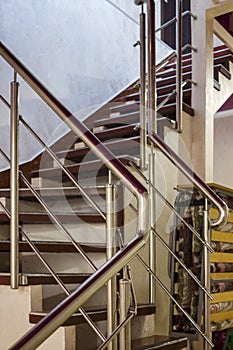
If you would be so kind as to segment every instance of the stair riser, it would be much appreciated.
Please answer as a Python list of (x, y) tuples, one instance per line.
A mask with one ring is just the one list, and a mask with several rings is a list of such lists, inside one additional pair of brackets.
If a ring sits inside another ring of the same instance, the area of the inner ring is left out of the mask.
[[(52, 212), (57, 213), (78, 213), (76, 212), (83, 213), (93, 213), (97, 211), (92, 208), (87, 199), (86, 200), (81, 198), (75, 198), (69, 199), (65, 197), (60, 197), (56, 199), (49, 199), (42, 196), (42, 198), (48, 206)], [(19, 200), (19, 212), (25, 212), (42, 213), (46, 211), (38, 202), (36, 198), (33, 200)], [(91, 198), (104, 212), (106, 206), (104, 198), (99, 197), (101, 196), (95, 195), (97, 196), (91, 196)], [(10, 210), (10, 199), (6, 198), (5, 206)]]
[[(79, 253), (61, 253), (58, 255), (50, 253), (44, 253), (43, 256), (49, 264), (57, 273), (92, 273), (93, 270)], [(47, 273), (48, 271), (46, 268), (38, 259), (33, 253), (22, 253), (22, 273)], [(86, 253), (91, 259), (96, 266), (99, 267), (106, 261), (106, 257), (104, 253)]]

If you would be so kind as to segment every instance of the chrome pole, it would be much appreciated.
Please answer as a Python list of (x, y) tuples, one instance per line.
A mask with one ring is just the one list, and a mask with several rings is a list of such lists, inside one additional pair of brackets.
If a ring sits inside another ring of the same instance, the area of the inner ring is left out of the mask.
[(148, 46), (147, 44), (148, 55), (147, 60), (148, 58), (148, 125), (149, 133), (156, 131), (156, 113), (155, 109), (156, 101), (156, 91), (155, 68), (155, 56), (156, 58), (155, 51), (155, 5), (154, 0), (135, 0), (135, 5), (140, 5), (146, 2), (147, 4), (147, 12), (148, 22), (147, 26), (148, 32)]
[[(155, 214), (156, 207), (155, 202), (155, 192), (153, 188), (155, 185), (155, 154), (153, 151), (150, 155), (149, 160), (149, 184), (152, 184), (153, 186), (149, 185), (149, 190), (150, 212), (150, 227), (154, 229), (155, 229), (155, 223), (156, 219)], [(155, 272), (155, 251), (156, 247), (155, 246), (156, 242), (155, 241), (155, 237), (152, 230), (150, 231), (149, 244), (149, 264), (151, 271)], [(155, 301), (155, 285), (153, 277), (150, 273), (149, 275), (149, 299), (150, 303), (154, 303)]]
[(183, 102), (182, 89), (182, 39), (183, 35), (182, 14), (182, 0), (176, 0), (176, 49), (177, 53), (176, 68), (176, 124), (177, 130), (178, 132), (182, 132), (183, 125), (182, 118), (182, 106)]
[[(208, 339), (211, 339), (210, 324), (210, 301), (207, 295), (205, 293), (204, 298), (204, 328), (205, 334)], [(208, 290), (210, 290), (210, 255), (208, 250), (205, 246), (203, 247), (204, 253), (204, 283)], [(205, 203), (203, 215), (203, 228), (204, 238), (209, 244), (210, 242), (209, 228), (208, 211), (208, 201), (209, 200), (205, 199)], [(209, 343), (205, 340), (204, 347), (205, 350), (210, 350), (211, 348)]]
[(10, 198), (11, 199), (10, 204), (11, 215), (10, 228), (10, 244), (11, 248), (10, 253), (10, 261), (11, 283), (11, 289), (17, 289), (19, 284), (19, 174), (18, 139), (18, 128), (19, 124), (18, 103), (18, 94), (19, 84), (16, 80), (16, 73), (13, 82), (11, 82), (11, 111), (10, 109), (11, 122), (10, 129), (11, 127), (10, 136), (10, 155), (11, 159), (10, 176), (10, 187), (11, 191)]
[[(120, 323), (124, 321), (127, 317), (129, 312), (130, 306), (130, 280), (128, 279), (123, 279), (121, 280), (120, 281), (120, 286), (119, 290), (120, 296), (119, 319)], [(119, 350), (130, 350), (131, 348), (131, 326), (130, 321), (121, 331), (119, 335)]]
[[(145, 30), (145, 13), (142, 12), (140, 15), (140, 162), (141, 168), (142, 170), (146, 169), (146, 159), (147, 139), (147, 134), (146, 111), (146, 53)], [(142, 6), (142, 10), (143, 12), (143, 8)]]
[[(106, 185), (106, 244), (107, 248), (106, 253), (107, 260), (111, 259), (116, 252), (115, 234), (116, 230), (116, 211), (115, 207), (116, 193), (116, 185), (111, 184), (112, 176), (111, 172), (109, 172), (109, 184)], [(117, 295), (116, 280), (116, 275), (110, 279), (107, 284), (107, 337), (110, 337), (112, 333), (117, 326), (117, 314), (116, 310), (117, 304), (116, 293)], [(117, 339), (116, 336), (108, 346), (108, 350), (117, 350)]]

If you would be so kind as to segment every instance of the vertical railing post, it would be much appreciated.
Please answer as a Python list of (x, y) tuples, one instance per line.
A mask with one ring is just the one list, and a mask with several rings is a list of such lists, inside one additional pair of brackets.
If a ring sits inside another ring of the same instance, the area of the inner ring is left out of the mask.
[[(115, 238), (116, 230), (116, 210), (115, 206), (116, 194), (116, 188), (114, 184), (112, 184), (112, 175), (109, 170), (109, 182), (106, 186), (106, 244), (107, 248), (106, 252), (107, 260), (111, 259), (116, 252), (116, 236)], [(116, 307), (117, 302), (116, 297), (117, 292), (116, 283), (116, 276), (115, 276), (107, 282), (107, 336), (110, 336), (117, 325), (117, 316)], [(108, 350), (117, 350), (117, 338), (115, 337), (113, 341), (108, 345)]]
[[(130, 283), (131, 283), (129, 279), (121, 279), (119, 283), (119, 293), (120, 297), (119, 308), (119, 321), (120, 323), (124, 321), (127, 318), (130, 307)], [(120, 331), (119, 338), (119, 350), (130, 350), (131, 348), (131, 325), (129, 321), (128, 324)]]
[(154, 0), (134, 0), (136, 5), (142, 5), (145, 1), (147, 4), (147, 15), (148, 19), (147, 22), (147, 28), (148, 32), (147, 37), (147, 42), (148, 40), (147, 46), (148, 74), (148, 125), (149, 133), (155, 132), (157, 128), (156, 113), (156, 84), (155, 67), (156, 63), (155, 60), (156, 56), (155, 51), (155, 5)]
[[(204, 332), (207, 338), (211, 340), (210, 323), (210, 302), (209, 298), (205, 292), (204, 297)], [(207, 246), (203, 247), (204, 251), (204, 255), (203, 253), (204, 261), (204, 284), (208, 291), (210, 288), (210, 254), (208, 249)], [(209, 244), (210, 244), (210, 240), (209, 221), (208, 200), (205, 198), (204, 210), (203, 215), (203, 230), (204, 240)], [(210, 344), (205, 340), (204, 349), (205, 350), (210, 350), (211, 348)]]
[(146, 111), (146, 54), (145, 31), (145, 14), (143, 11), (143, 4), (142, 6), (142, 12), (140, 15), (140, 156), (141, 168), (142, 170), (146, 169), (146, 154), (147, 146), (147, 134)]
[(182, 0), (176, 0), (176, 50), (177, 54), (176, 65), (176, 127), (178, 132), (182, 132), (183, 125), (182, 120), (182, 107), (183, 103), (182, 84), (182, 39), (183, 35), (182, 14)]
[(18, 103), (18, 92), (19, 84), (16, 80), (16, 73), (14, 79), (11, 83), (11, 108), (10, 113), (11, 117), (10, 128), (10, 155), (11, 159), (10, 178), (10, 186), (11, 190), (10, 201), (11, 218), (10, 227), (10, 244), (11, 248), (10, 253), (10, 261), (11, 283), (11, 289), (18, 289), (19, 263), (19, 199), (19, 172), (18, 149), (18, 128), (19, 124)]
[[(155, 187), (155, 161), (156, 161), (154, 152), (153, 151), (150, 155), (149, 160), (149, 177), (150, 183), (149, 190), (150, 212), (150, 228), (151, 226), (154, 230), (155, 228), (156, 214), (156, 203), (155, 192), (153, 188), (154, 185)], [(155, 237), (152, 230), (151, 230), (150, 234), (149, 243), (149, 264), (151, 271), (155, 272), (155, 257), (156, 251), (155, 253), (156, 246)], [(153, 276), (150, 273), (149, 278), (149, 302), (154, 304), (155, 300), (155, 285)]]

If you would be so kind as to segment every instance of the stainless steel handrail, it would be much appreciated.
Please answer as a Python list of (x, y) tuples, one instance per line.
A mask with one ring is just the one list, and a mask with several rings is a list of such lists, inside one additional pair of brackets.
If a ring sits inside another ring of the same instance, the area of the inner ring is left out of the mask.
[(148, 194), (146, 189), (102, 143), (98, 139), (86, 126), (76, 119), (74, 115), (44, 87), (41, 83), (4, 44), (0, 41), (0, 54), (28, 84), (47, 104), (69, 127), (96, 155), (130, 191), (137, 197), (139, 214), (138, 217), (137, 234), (125, 247), (116, 254), (100, 268), (86, 281), (60, 304), (53, 310), (39, 323), (35, 326), (24, 336), (10, 348), (11, 350), (22, 349), (34, 349), (38, 346), (51, 334), (87, 300), (103, 285), (123, 267), (128, 263), (131, 259), (144, 245), (147, 241), (148, 237)]
[(154, 133), (149, 134), (149, 138), (154, 145), (159, 148), (166, 157), (186, 176), (204, 195), (218, 210), (219, 214), (218, 218), (214, 220), (210, 220), (210, 225), (213, 227), (220, 227), (225, 225), (227, 221), (228, 217), (228, 208), (225, 202), (205, 183), (179, 156), (162, 140), (159, 136)]

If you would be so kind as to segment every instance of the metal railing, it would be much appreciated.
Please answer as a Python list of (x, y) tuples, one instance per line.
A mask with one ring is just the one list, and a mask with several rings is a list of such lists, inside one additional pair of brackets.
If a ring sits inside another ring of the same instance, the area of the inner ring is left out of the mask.
[[(148, 218), (148, 193), (146, 189), (96, 137), (87, 127), (77, 120), (73, 114), (53, 96), (13, 54), (4, 44), (0, 42), (0, 55), (11, 65), (15, 72), (15, 78), (12, 84), (12, 98), (10, 106), (11, 110), (12, 126), (11, 175), (13, 180), (11, 199), (12, 204), (10, 212), (0, 203), (7, 215), (12, 220), (11, 236), (12, 256), (11, 260), (13, 281), (12, 286), (17, 289), (18, 261), (18, 234), (19, 230), (18, 217), (18, 178), (19, 174), (17, 154), (18, 143), (16, 130), (19, 116), (17, 101), (18, 84), (16, 80), (16, 73), (20, 75), (28, 84), (68, 126), (96, 155), (127, 188), (136, 196), (138, 203), (138, 217), (137, 234), (130, 242), (116, 253), (108, 255), (109, 260), (97, 270), (93, 265), (95, 271), (79, 288), (69, 295), (65, 287), (60, 283), (59, 279), (51, 269), (50, 272), (68, 295), (66, 299), (47, 315), (42, 321), (32, 328), (29, 332), (10, 348), (10, 350), (27, 349), (34, 349), (38, 346), (78, 309), (82, 308), (83, 303), (89, 299), (98, 289), (111, 280), (120, 269), (126, 266), (129, 261), (135, 256), (148, 240), (149, 231)], [(148, 91), (149, 139), (151, 143), (160, 149), (177, 168), (181, 170), (219, 211), (219, 218), (210, 222), (213, 227), (224, 225), (228, 215), (228, 209), (226, 205), (160, 138), (155, 134), (156, 126), (156, 109), (155, 105), (156, 97), (155, 88), (156, 90), (155, 72), (163, 67), (175, 57), (177, 57), (178, 74), (181, 75), (181, 57), (182, 49), (180, 45), (178, 55), (173, 53), (157, 66), (155, 62), (154, 0), (134, 0), (137, 5), (147, 2), (148, 14), (148, 47), (149, 51), (148, 58)], [(103, 343), (98, 349), (104, 349), (132, 318), (135, 312), (131, 314), (125, 314), (125, 317), (118, 326), (110, 327), (107, 340), (100, 333)], [(139, 257), (140, 261), (149, 273), (159, 284), (176, 304), (180, 308), (177, 302), (158, 278), (152, 268)], [(182, 84), (180, 78), (176, 90), (179, 105), (178, 118), (181, 116), (180, 103), (182, 108)], [(204, 334), (195, 322), (191, 321), (195, 327), (204, 338), (207, 343), (212, 346), (211, 342), (208, 337), (208, 324)], [(181, 8), (181, 0), (177, 0), (177, 7), (178, 17), (180, 21), (182, 17)], [(194, 279), (209, 298), (209, 292), (205, 285), (201, 286), (199, 281)], [(206, 249), (211, 250), (205, 235), (204, 240), (199, 236)], [(143, 30), (142, 34), (145, 38), (145, 19), (143, 13), (142, 20)], [(179, 132), (182, 128), (182, 122), (178, 119), (177, 126)], [(174, 257), (174, 252), (162, 241), (164, 245)], [(21, 116), (20, 121), (33, 133), (25, 122)], [(33, 250), (40, 256), (35, 247), (29, 242)], [(42, 140), (36, 139), (47, 149)], [(111, 180), (108, 191), (112, 192)], [(25, 238), (28, 242), (28, 236), (22, 231)], [(25, 178), (26, 185), (33, 191)], [(177, 23), (179, 31), (181, 32), (181, 25)], [(156, 230), (152, 227), (153, 233), (157, 236)], [(145, 88), (141, 92), (145, 97)], [(53, 158), (57, 161), (55, 156), (51, 154)], [(113, 225), (109, 223), (110, 230)], [(207, 265), (205, 259), (205, 271)], [(142, 50), (141, 55), (145, 56)], [(144, 127), (146, 123), (144, 118)], [(188, 318), (189, 314), (185, 313)]]
[[(127, 264), (146, 242), (148, 238), (147, 201), (147, 190), (101, 142), (91, 133), (87, 127), (77, 120), (73, 114), (52, 95), (14, 55), (1, 41), (0, 43), (0, 54), (12, 67), (47, 104), (69, 127), (96, 155), (129, 190), (134, 194), (137, 199), (139, 212), (136, 236), (123, 248), (119, 251), (76, 290), (65, 299), (62, 304), (58, 305), (55, 310), (51, 311), (41, 322), (30, 330), (24, 337), (11, 347), (11, 349), (34, 349), (40, 344), (52, 333), (87, 300), (102, 286), (116, 274), (121, 268)], [(17, 265), (17, 251), (12, 257), (12, 262), (16, 268), (15, 274), (18, 274)], [(12, 109), (18, 118), (18, 112), (14, 104), (11, 103)], [(12, 191), (16, 196), (14, 188), (12, 188)], [(122, 326), (121, 325), (117, 331), (118, 333)], [(18, 174), (15, 174), (17, 182)], [(123, 321), (123, 325), (128, 322)]]

